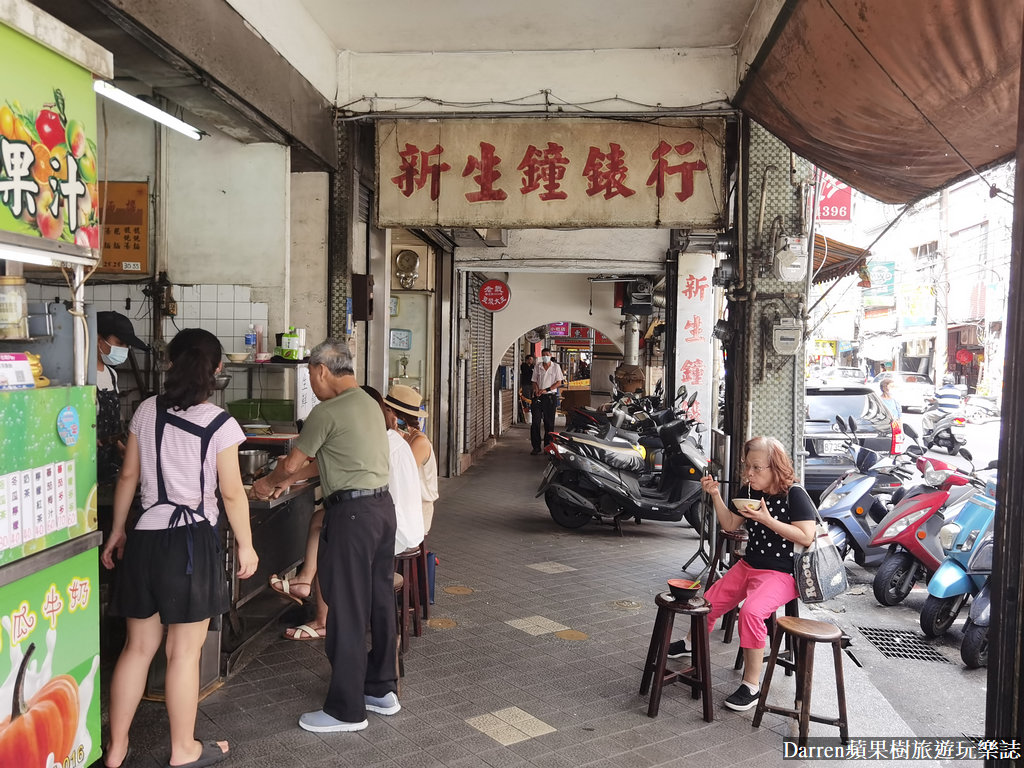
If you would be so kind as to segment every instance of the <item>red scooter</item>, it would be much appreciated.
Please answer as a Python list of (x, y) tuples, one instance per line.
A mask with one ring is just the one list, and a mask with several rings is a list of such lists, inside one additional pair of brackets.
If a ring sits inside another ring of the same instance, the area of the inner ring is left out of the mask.
[[(877, 526), (868, 546), (888, 546), (889, 550), (879, 567), (873, 581), (873, 592), (879, 603), (887, 606), (896, 605), (906, 598), (917, 581), (923, 576), (929, 578), (944, 560), (945, 554), (938, 538), (939, 529), (956, 515), (963, 503), (983, 486), (981, 481), (951, 465), (932, 457), (920, 457), (917, 462), (918, 469), (923, 473), (923, 483), (907, 490), (892, 510)], [(970, 460), (969, 454), (961, 453)]]

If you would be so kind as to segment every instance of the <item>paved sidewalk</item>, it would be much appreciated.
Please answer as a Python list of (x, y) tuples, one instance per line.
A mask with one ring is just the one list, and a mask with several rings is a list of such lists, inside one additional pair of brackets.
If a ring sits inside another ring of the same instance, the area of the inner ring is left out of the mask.
[[(647, 718), (647, 699), (637, 693), (655, 614), (654, 597), (696, 549), (696, 534), (684, 524), (628, 524), (620, 538), (609, 526), (591, 526), (570, 532), (555, 525), (534, 492), (544, 466), (544, 457), (530, 456), (528, 430), (516, 427), (476, 466), (459, 479), (443, 480), (429, 546), (440, 556), (431, 624), (406, 654), (401, 713), (390, 717), (369, 714), (370, 728), (355, 734), (311, 734), (297, 728), (300, 713), (321, 707), (328, 667), (321, 642), (293, 642), (280, 638), (280, 627), (263, 633), (249, 661), (200, 705), (198, 736), (231, 741), (230, 766), (404, 766), (419, 768), (445, 766), (638, 768), (644, 766), (798, 766), (812, 764), (782, 759), (781, 740), (791, 729), (788, 719), (768, 714), (759, 730), (751, 727), (753, 712), (733, 713), (721, 703), (737, 687), (741, 674), (731, 669), (738, 641), (725, 646), (720, 629), (712, 633), (715, 722), (703, 722), (700, 701), (691, 698), (688, 687), (666, 687), (657, 719)], [(871, 683), (867, 673), (844, 656), (851, 736), (912, 736), (914, 732)], [(163, 705), (144, 702), (132, 734), (133, 766), (167, 765), (167, 725)], [(815, 657), (814, 711), (836, 713), (831, 657), (827, 647)], [(794, 684), (779, 671), (773, 682), (772, 701), (791, 704)], [(803, 616), (835, 621), (835, 614), (801, 606)], [(836, 728), (812, 723), (812, 735), (838, 735)], [(913, 761), (914, 766), (936, 765), (928, 761)]]

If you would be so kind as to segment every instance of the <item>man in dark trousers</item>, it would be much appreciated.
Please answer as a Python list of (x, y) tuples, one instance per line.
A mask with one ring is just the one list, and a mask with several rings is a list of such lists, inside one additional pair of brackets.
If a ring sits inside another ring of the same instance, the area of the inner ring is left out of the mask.
[[(312, 350), (309, 366), (311, 388), (320, 401), (307, 417), (293, 449), (266, 481), (253, 487), (266, 493), (288, 483), (315, 456), (326, 505), (317, 558), (319, 587), (328, 607), (325, 647), (332, 671), (323, 709), (301, 715), (299, 727), (313, 732), (349, 732), (367, 728), (366, 710), (388, 716), (402, 709), (397, 697), (396, 617), (393, 587), (396, 515), (389, 489), (389, 442), (382, 410), (356, 381), (352, 360), (345, 342), (329, 339)], [(368, 654), (365, 643), (368, 618), (372, 641)]]
[(531, 407), (531, 429), (532, 455), (540, 454), (542, 445), (540, 428), (542, 419), (544, 424), (543, 443), (549, 442), (549, 434), (554, 428), (555, 413), (558, 400), (559, 388), (564, 385), (564, 375), (558, 363), (553, 360), (550, 348), (543, 348), (541, 362), (535, 366), (533, 376), (533, 401)]
[(533, 385), (532, 381), (535, 364), (535, 357), (532, 355), (526, 355), (524, 361), (520, 366), (520, 373), (519, 377), (520, 389), (520, 412), (524, 423), (529, 410), (529, 405), (533, 396)]

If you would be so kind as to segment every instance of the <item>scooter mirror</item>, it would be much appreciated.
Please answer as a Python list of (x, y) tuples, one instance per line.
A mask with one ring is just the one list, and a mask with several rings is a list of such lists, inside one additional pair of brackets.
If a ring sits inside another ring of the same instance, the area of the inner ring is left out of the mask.
[(973, 461), (973, 456), (969, 450), (965, 448), (961, 448), (958, 453), (969, 461)]
[(918, 445), (911, 445), (906, 448), (906, 451), (909, 455), (918, 456), (924, 455), (926, 453), (925, 449)]
[(998, 460), (993, 458), (985, 468), (986, 470), (997, 469), (998, 467)]
[(847, 428), (846, 424), (843, 420), (841, 416), (836, 415), (835, 419), (835, 423), (838, 431), (842, 432), (846, 432)]
[(903, 424), (903, 431), (913, 439), (918, 439), (919, 435), (912, 425), (908, 424)]
[(690, 397), (687, 402), (687, 408), (692, 408), (697, 399), (699, 393), (696, 390)]
[(852, 415), (848, 417), (848, 423), (850, 435), (852, 436), (856, 435), (856, 421)]

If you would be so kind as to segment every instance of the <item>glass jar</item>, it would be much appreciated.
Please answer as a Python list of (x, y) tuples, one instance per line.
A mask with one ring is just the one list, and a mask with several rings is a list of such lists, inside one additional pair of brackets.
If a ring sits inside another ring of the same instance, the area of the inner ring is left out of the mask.
[(18, 276), (11, 276), (5, 275), (0, 277), (0, 339), (24, 339), (28, 337), (28, 327), (27, 296), (24, 277)]

